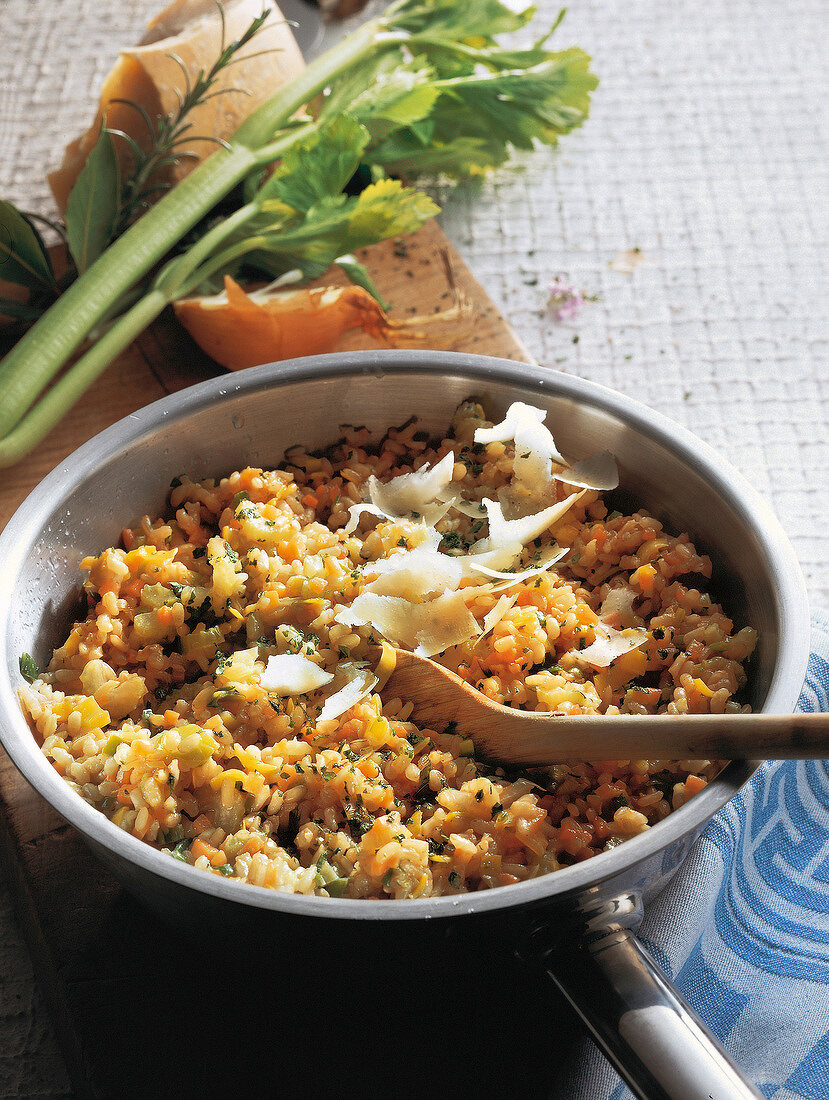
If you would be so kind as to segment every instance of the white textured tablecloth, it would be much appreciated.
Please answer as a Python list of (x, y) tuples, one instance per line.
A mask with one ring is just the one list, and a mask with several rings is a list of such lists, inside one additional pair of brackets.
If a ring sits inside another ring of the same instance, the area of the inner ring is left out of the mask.
[[(799, 556), (814, 606), (829, 607), (829, 561), (824, 521), (829, 509), (829, 368), (826, 355), (827, 165), (825, 7), (820, 0), (686, 0), (682, 4), (655, 0), (583, 0), (570, 11), (558, 39), (587, 48), (602, 82), (587, 126), (564, 141), (560, 150), (528, 156), (474, 188), (436, 190), (444, 207), (442, 225), (539, 362), (614, 387), (677, 419), (725, 454), (771, 502)], [(161, 0), (0, 0), (0, 196), (44, 214), (51, 208), (43, 170), (56, 164), (64, 143), (88, 124), (97, 92), (120, 44), (134, 41)], [(57, 1096), (67, 1087), (0, 884), (0, 1096)], [(597, 300), (570, 324), (557, 323), (547, 304), (547, 285), (558, 272)], [(644, 259), (631, 275), (608, 266), (618, 252), (640, 248)], [(559, 3), (540, 0), (542, 15), (551, 21)]]

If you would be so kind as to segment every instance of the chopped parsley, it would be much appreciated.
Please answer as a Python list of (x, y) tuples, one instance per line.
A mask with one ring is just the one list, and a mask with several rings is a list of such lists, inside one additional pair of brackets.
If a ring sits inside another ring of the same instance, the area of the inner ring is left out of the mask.
[(19, 669), (21, 674), (26, 681), (30, 683), (34, 682), (39, 676), (39, 669), (33, 657), (28, 652), (23, 652), (19, 658)]
[(613, 819), (617, 811), (621, 808), (630, 806), (629, 799), (622, 793), (609, 800), (604, 809), (602, 817), (609, 821)]

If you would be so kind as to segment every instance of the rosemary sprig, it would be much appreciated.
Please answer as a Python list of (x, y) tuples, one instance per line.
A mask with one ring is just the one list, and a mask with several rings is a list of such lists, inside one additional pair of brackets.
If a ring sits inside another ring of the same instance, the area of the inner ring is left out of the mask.
[(130, 135), (119, 129), (107, 128), (109, 134), (126, 142), (133, 156), (132, 171), (121, 180), (120, 210), (111, 239), (118, 237), (149, 208), (153, 196), (170, 189), (172, 181), (162, 178), (163, 171), (184, 158), (197, 159), (196, 153), (179, 148), (186, 143), (196, 141), (210, 142), (229, 149), (227, 141), (208, 135), (191, 136), (192, 123), (187, 121), (188, 115), (197, 107), (217, 96), (234, 93), (250, 96), (249, 90), (240, 87), (212, 90), (217, 78), (221, 72), (240, 60), (236, 55), (256, 37), (269, 15), (268, 8), (255, 18), (239, 38), (228, 43), (226, 39), (226, 23), (223, 5), (217, 0), (221, 24), (221, 44), (219, 54), (209, 70), (200, 70), (193, 81), (181, 57), (174, 53), (166, 55), (181, 68), (185, 83), (184, 92), (174, 89), (178, 104), (175, 111), (153, 119), (141, 105), (125, 98), (111, 101), (131, 107), (140, 115), (149, 135), (149, 146), (145, 149)]

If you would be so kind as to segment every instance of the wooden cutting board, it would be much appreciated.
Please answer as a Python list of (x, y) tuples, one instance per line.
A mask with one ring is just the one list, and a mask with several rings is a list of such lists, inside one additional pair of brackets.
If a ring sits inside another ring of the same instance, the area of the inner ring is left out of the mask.
[[(75, 1096), (218, 1096), (235, 1087), (255, 1095), (307, 1096), (321, 1087), (335, 1087), (341, 1095), (408, 1094), (430, 1066), (437, 1092), (475, 1088), (484, 1095), (509, 1089), (514, 1079), (516, 1049), (522, 1049), (522, 1083), (551, 1092), (549, 1065), (573, 1049), (573, 1025), (554, 993), (523, 972), (500, 937), (481, 935), (474, 954), (445, 938), (441, 949), (452, 965), (426, 980), (436, 956), (413, 945), (405, 959), (374, 959), (368, 971), (356, 959), (329, 958), (288, 978), (285, 944), (213, 946), (214, 934), (206, 928), (169, 929), (141, 907), (89, 853), (72, 827), (65, 824), (24, 781), (0, 749), (0, 871), (11, 885), (17, 911), (56, 1030)], [(127, 350), (30, 458), (3, 474), (0, 490), (0, 528), (39, 480), (74, 449), (114, 421), (166, 394), (222, 372), (169, 317), (164, 317)], [(460, 322), (424, 328), (425, 344), (529, 361), (527, 351), (481, 288), (435, 222), (411, 237), (374, 246), (362, 255), (398, 319), (442, 313), (460, 296), (464, 303)], [(509, 1010), (516, 997), (558, 1021), (555, 1046), (534, 1041), (523, 1013)], [(343, 349), (377, 346), (360, 333), (345, 338)], [(398, 1079), (392, 1072), (397, 1060), (417, 1073)]]

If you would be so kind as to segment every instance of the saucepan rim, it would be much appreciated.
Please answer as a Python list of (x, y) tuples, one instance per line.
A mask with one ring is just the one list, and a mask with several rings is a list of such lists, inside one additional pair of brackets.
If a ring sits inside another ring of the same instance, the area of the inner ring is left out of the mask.
[(694, 835), (746, 782), (759, 762), (735, 761), (694, 798), (650, 830), (584, 862), (526, 882), (458, 896), (399, 901), (322, 898), (284, 893), (209, 875), (174, 860), (122, 830), (70, 789), (41, 753), (17, 701), (18, 683), (6, 671), (16, 666), (16, 655), (8, 653), (7, 621), (12, 598), (13, 576), (56, 506), (101, 465), (163, 424), (171, 431), (178, 422), (221, 401), (298, 382), (365, 374), (382, 376), (411, 373), (467, 375), (473, 384), (499, 383), (537, 390), (539, 397), (560, 396), (604, 411), (678, 454), (681, 460), (695, 467), (741, 516), (747, 517), (774, 579), (781, 630), (778, 658), (764, 709), (790, 713), (794, 708), (805, 676), (809, 646), (809, 616), (805, 585), (794, 552), (775, 515), (744, 477), (704, 442), (670, 418), (602, 385), (546, 368), (468, 353), (415, 350), (331, 353), (262, 366), (211, 379), (161, 399), (105, 429), (61, 462), (29, 495), (0, 534), (0, 560), (4, 565), (0, 588), (0, 741), (23, 776), (63, 818), (111, 855), (178, 886), (251, 907), (319, 918), (382, 920), (422, 920), (505, 909), (582, 891), (627, 872), (684, 836)]

